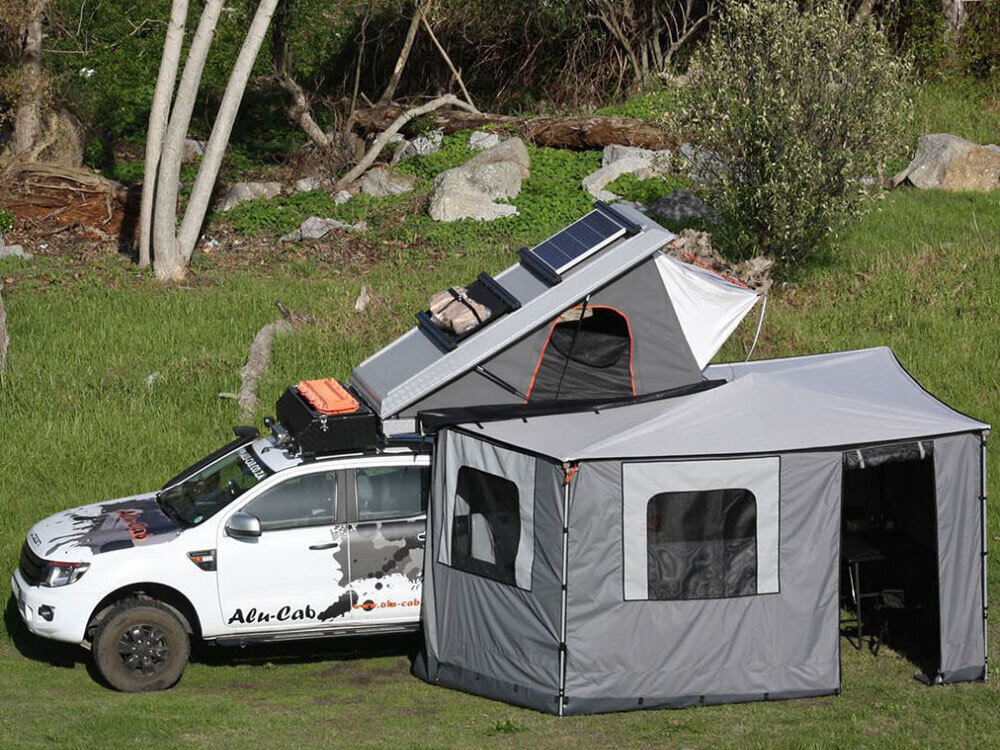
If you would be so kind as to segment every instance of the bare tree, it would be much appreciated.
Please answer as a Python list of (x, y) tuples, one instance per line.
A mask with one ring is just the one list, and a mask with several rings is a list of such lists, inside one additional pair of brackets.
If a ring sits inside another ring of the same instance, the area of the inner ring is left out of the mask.
[(391, 102), (412, 48), (421, 22), (430, 8), (430, 0), (425, 0), (421, 4), (420, 0), (414, 0), (414, 11), (402, 46), (389, 81), (384, 92), (376, 104), (382, 106)]
[(42, 65), (43, 16), (47, 0), (4, 0), (0, 5), (0, 19), (16, 29), (20, 46), (18, 100), (15, 107), (13, 136), (10, 149), (15, 157), (30, 153), (40, 137), (42, 125), (42, 102), (45, 80)]
[(641, 88), (657, 77), (668, 77), (675, 56), (710, 18), (715, 11), (715, 0), (587, 0), (591, 16), (604, 26), (626, 58), (636, 84)]
[(193, 39), (177, 90), (164, 136), (155, 188), (154, 212), (152, 226), (154, 274), (161, 280), (177, 280), (183, 278), (202, 226), (221, 163), (254, 62), (265, 37), (279, 0), (260, 0), (226, 86), (179, 229), (177, 225), (178, 182), (183, 154), (183, 143), (190, 121), (206, 59), (224, 0), (207, 0)]
[(292, 3), (287, 0), (275, 12), (272, 31), (272, 56), (274, 68), (274, 79), (283, 90), (289, 95), (290, 99), (286, 112), (290, 120), (303, 130), (311, 142), (323, 149), (331, 147), (331, 139), (316, 122), (312, 113), (310, 98), (292, 74), (292, 56), (289, 39), (293, 8)]
[(139, 267), (149, 266), (150, 261), (152, 217), (156, 178), (174, 90), (183, 43), (189, 0), (173, 0), (164, 45), (163, 55), (151, 106), (147, 135), (142, 198), (141, 203), (139, 233)]

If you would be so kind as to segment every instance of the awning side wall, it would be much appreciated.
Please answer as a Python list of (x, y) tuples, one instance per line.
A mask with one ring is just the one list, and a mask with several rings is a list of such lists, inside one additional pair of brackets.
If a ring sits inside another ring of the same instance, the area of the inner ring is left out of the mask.
[[(838, 604), (841, 453), (825, 453), (781, 455), (779, 518), (779, 593), (725, 599), (678, 601), (624, 601), (623, 586), (622, 462), (584, 462), (572, 483), (568, 596), (568, 626), (567, 713), (582, 713), (715, 702), (834, 693), (839, 687), (839, 609)], [(628, 634), (627, 638), (609, 638), (608, 633)]]
[(518, 460), (531, 467), (534, 480), (529, 501), (533, 502), (533, 542), (530, 590), (508, 585), (442, 563), (442, 550), (447, 541), (450, 519), (448, 509), (454, 488), (447, 478), (454, 476), (462, 465), (482, 465), (481, 454), (493, 447), (476, 439), (447, 430), (438, 435), (424, 572), (424, 649), (414, 668), (422, 679), (545, 711), (555, 711), (558, 688), (558, 664), (561, 546), (561, 467), (531, 456), (519, 455)]
[(985, 672), (985, 662), (982, 578), (980, 480), (980, 437), (976, 433), (935, 439), (935, 478), (937, 505), (941, 632), (941, 671), (944, 682), (981, 679)]

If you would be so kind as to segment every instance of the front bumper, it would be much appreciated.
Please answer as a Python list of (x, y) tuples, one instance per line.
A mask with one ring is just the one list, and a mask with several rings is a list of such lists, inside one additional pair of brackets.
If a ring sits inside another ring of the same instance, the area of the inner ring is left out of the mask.
[[(91, 613), (98, 602), (92, 601), (93, 596), (82, 591), (72, 591), (73, 584), (63, 587), (52, 588), (27, 586), (19, 570), (15, 570), (11, 580), (12, 592), (20, 615), (29, 631), (39, 636), (72, 643), (82, 643), (85, 638), (87, 624)], [(42, 617), (47, 611), (49, 617)]]

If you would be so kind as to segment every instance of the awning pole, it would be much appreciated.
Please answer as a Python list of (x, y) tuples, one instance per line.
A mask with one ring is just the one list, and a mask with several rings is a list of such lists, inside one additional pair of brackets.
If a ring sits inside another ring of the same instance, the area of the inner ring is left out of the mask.
[(984, 681), (988, 680), (988, 606), (987, 597), (988, 593), (987, 582), (987, 543), (988, 539), (987, 530), (987, 456), (986, 433), (982, 433), (980, 437), (981, 441), (981, 494), (980, 498), (981, 510), (981, 552), (982, 588), (983, 615)]
[(563, 464), (564, 473), (562, 544), (561, 591), (560, 633), (559, 652), (559, 676), (558, 715), (563, 717), (564, 711), (566, 680), (566, 666), (567, 595), (568, 561), (568, 533), (569, 529), (568, 520), (570, 485), (578, 467), (568, 464)]

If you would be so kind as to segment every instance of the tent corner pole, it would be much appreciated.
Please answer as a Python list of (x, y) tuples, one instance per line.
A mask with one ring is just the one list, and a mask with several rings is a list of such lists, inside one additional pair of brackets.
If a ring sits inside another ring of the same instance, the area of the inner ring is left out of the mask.
[(980, 494), (981, 528), (981, 557), (982, 585), (984, 667), (983, 680), (988, 681), (988, 613), (987, 558), (988, 553), (987, 510), (987, 432), (982, 432), (980, 436), (981, 470)]
[(564, 716), (567, 661), (566, 636), (567, 632), (567, 589), (568, 567), (568, 540), (569, 524), (568, 520), (570, 487), (571, 482), (575, 475), (578, 468), (578, 464), (564, 463), (562, 466), (564, 474), (563, 481), (562, 536), (561, 589), (561, 601), (559, 647), (559, 679), (558, 702), (558, 716)]

